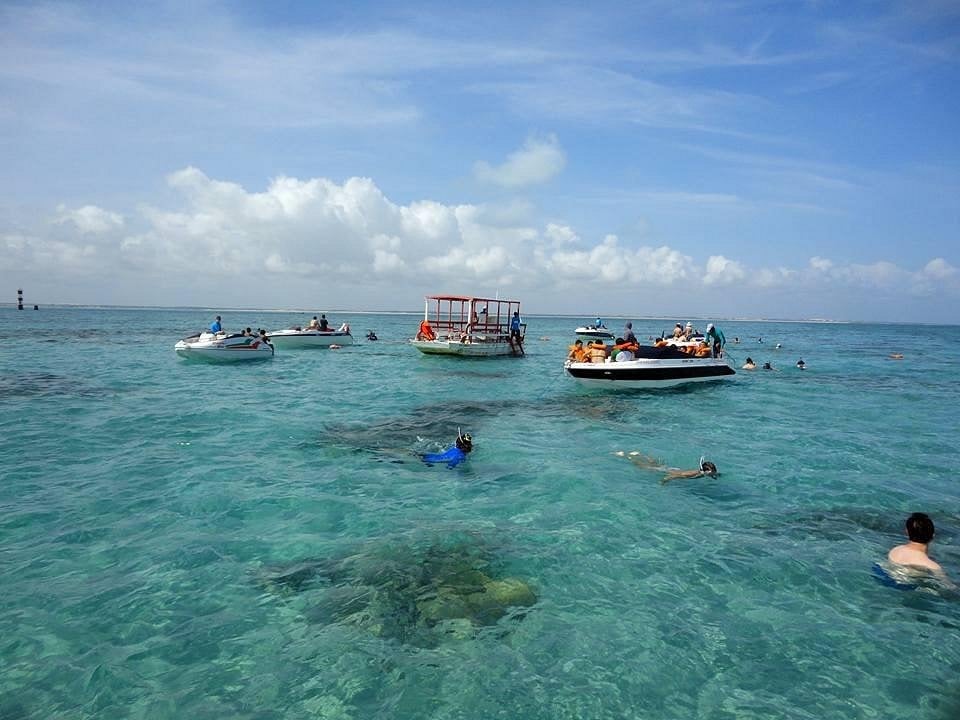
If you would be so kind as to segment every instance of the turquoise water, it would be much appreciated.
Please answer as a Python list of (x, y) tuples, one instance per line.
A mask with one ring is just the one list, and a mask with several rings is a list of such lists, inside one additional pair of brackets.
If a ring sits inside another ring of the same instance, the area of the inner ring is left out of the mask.
[[(930, 327), (722, 322), (738, 367), (748, 355), (778, 371), (740, 372), (729, 381), (670, 391), (619, 393), (583, 388), (562, 374), (562, 360), (579, 319), (528, 317), (528, 357), (474, 361), (422, 356), (403, 342), (417, 328), (415, 316), (336, 315), (352, 324), (359, 345), (338, 351), (280, 351), (272, 362), (231, 367), (188, 363), (174, 356), (173, 343), (211, 320), (207, 311), (47, 309), (36, 312), (0, 308), (0, 718), (937, 718), (960, 718), (960, 601), (947, 591), (902, 591), (879, 584), (870, 569), (900, 537), (904, 516), (922, 509), (938, 524), (933, 553), (955, 580), (960, 578), (960, 489), (956, 483), (960, 350)], [(530, 591), (525, 603), (428, 618), (426, 607), (449, 588), (491, 580)], [(660, 473), (640, 470), (613, 452), (637, 449), (689, 469), (702, 454), (718, 463), (721, 477), (660, 484)], [(459, 468), (427, 467), (414, 454), (449, 445), (460, 426), (474, 435), (475, 453)], [(223, 313), (226, 327), (283, 327), (305, 316), (261, 312)], [(673, 321), (634, 322), (641, 339), (671, 329)], [(380, 342), (363, 341), (366, 329), (376, 329)]]

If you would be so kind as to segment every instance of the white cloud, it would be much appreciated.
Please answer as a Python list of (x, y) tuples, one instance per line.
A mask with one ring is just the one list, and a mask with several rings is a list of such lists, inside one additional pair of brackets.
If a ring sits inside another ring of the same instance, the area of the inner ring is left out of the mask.
[(825, 273), (830, 271), (833, 267), (833, 263), (828, 259), (822, 258), (818, 256), (815, 256), (809, 259), (809, 267), (816, 271)]
[(922, 272), (930, 278), (940, 280), (954, 277), (957, 273), (957, 269), (949, 264), (942, 258), (936, 258), (927, 263)]
[(728, 259), (721, 255), (709, 256), (706, 266), (706, 273), (703, 280), (704, 284), (709, 285), (728, 285), (740, 282), (745, 278), (746, 273), (742, 266), (739, 262)]
[(518, 188), (547, 182), (562, 171), (566, 162), (566, 157), (555, 136), (551, 135), (541, 139), (531, 138), (525, 144), (523, 148), (510, 154), (504, 163), (496, 167), (482, 161), (476, 163), (474, 167), (475, 175), (479, 180), (509, 188)]
[(124, 223), (123, 217), (116, 213), (107, 211), (93, 205), (88, 205), (72, 210), (60, 204), (57, 208), (57, 215), (54, 222), (58, 224), (72, 223), (82, 234), (100, 234), (123, 227)]

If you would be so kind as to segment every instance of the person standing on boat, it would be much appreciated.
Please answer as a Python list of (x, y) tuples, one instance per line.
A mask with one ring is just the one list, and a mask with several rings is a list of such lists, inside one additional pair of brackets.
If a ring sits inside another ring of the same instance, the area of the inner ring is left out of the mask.
[(221, 316), (217, 315), (214, 322), (210, 325), (210, 332), (213, 334), (217, 334), (223, 332), (221, 322)]
[(618, 339), (618, 343), (633, 343), (639, 346), (639, 343), (632, 328), (632, 321), (628, 321), (625, 325), (623, 336), (621, 339)]
[(725, 345), (725, 335), (712, 323), (707, 324), (706, 337), (706, 341), (712, 345), (713, 357), (721, 357), (723, 348)]
[(510, 329), (510, 344), (514, 353), (519, 349), (521, 355), (526, 355), (522, 345), (522, 340), (521, 329), (522, 321), (518, 311), (515, 311), (511, 320)]
[(604, 327), (602, 318), (598, 316), (596, 319), (595, 325), (595, 329), (600, 329)]

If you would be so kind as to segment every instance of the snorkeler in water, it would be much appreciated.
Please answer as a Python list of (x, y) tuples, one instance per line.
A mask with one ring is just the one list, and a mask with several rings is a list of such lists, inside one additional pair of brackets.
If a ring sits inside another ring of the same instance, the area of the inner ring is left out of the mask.
[(468, 433), (463, 435), (458, 429), (458, 435), (454, 445), (441, 453), (429, 453), (422, 456), (423, 461), (428, 464), (442, 463), (446, 463), (449, 468), (455, 467), (464, 461), (472, 450), (472, 436)]
[(630, 459), (636, 466), (642, 469), (661, 471), (666, 472), (661, 481), (661, 485), (676, 479), (687, 479), (708, 476), (715, 478), (720, 474), (714, 463), (701, 457), (698, 469), (687, 470), (668, 467), (660, 460), (651, 456), (635, 451), (628, 453), (619, 450), (616, 455)]

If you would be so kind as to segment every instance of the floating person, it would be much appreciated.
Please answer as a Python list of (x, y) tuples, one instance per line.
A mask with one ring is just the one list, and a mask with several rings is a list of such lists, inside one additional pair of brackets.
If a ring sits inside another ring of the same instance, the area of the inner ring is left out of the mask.
[(748, 370), (752, 370), (756, 369), (756, 364), (752, 358), (748, 356), (745, 361), (744, 366), (743, 364), (742, 369)]
[(797, 361), (796, 366), (797, 368), (802, 370), (805, 369), (805, 363), (802, 358)]
[(762, 337), (758, 337), (757, 340), (758, 343), (763, 343)]
[(210, 333), (214, 334), (218, 334), (223, 332), (221, 322), (221, 316), (217, 315), (214, 322), (210, 326)]
[(461, 434), (458, 429), (458, 435), (454, 445), (441, 453), (429, 453), (422, 456), (423, 461), (428, 464), (441, 463), (446, 463), (449, 468), (454, 468), (465, 460), (467, 456), (472, 450), (472, 438), (470, 434)]
[(673, 480), (697, 478), (707, 476), (715, 478), (720, 474), (714, 463), (701, 457), (697, 469), (686, 470), (678, 468), (667, 467), (661, 460), (637, 451), (626, 453), (619, 451), (614, 455), (627, 458), (640, 469), (662, 471), (666, 473), (661, 480), (661, 485)]
[(774, 367), (773, 369), (770, 362), (765, 362), (762, 367), (765, 370), (775, 370)]
[(734, 344), (739, 344), (740, 342), (740, 340), (738, 336), (735, 336), (734, 339)]
[(782, 348), (782, 344), (781, 343), (777, 343), (775, 346), (775, 349), (780, 349)]
[(891, 359), (899, 360), (904, 359), (904, 355), (901, 353), (893, 353), (889, 355), (890, 360)]
[(378, 340), (378, 337), (375, 332), (374, 332), (371, 328), (366, 335), (366, 339), (370, 341), (374, 341)]
[(891, 564), (906, 569), (920, 570), (930, 572), (941, 578), (947, 578), (941, 566), (928, 555), (929, 547), (935, 534), (935, 528), (932, 519), (925, 513), (915, 512), (908, 517), (905, 523), (905, 531), (909, 542), (891, 549), (888, 554), (888, 559)]

